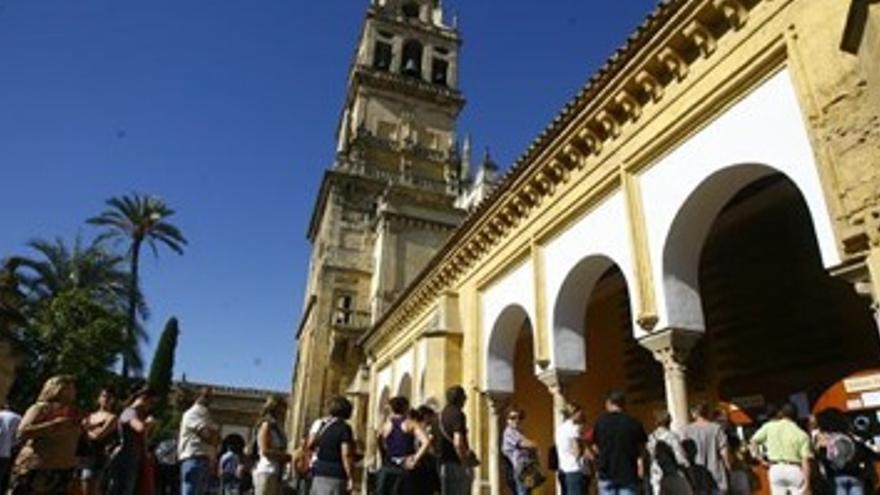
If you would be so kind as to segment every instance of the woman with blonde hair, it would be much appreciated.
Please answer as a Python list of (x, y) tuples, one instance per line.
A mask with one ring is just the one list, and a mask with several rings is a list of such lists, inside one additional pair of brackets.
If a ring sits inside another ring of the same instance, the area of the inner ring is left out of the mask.
[(74, 405), (77, 394), (74, 377), (66, 375), (54, 376), (46, 381), (35, 404), (28, 409), (23, 417), (18, 430), (18, 438), (25, 443), (16, 460), (14, 469), (15, 477), (12, 493), (16, 495), (32, 494), (36, 495), (49, 494), (53, 495), (67, 493), (72, 487), (77, 463), (76, 458), (76, 450), (81, 431), (80, 415)]
[(282, 491), (282, 479), (285, 467), (291, 460), (291, 456), (287, 452), (287, 439), (283, 430), (283, 426), (287, 410), (287, 404), (285, 400), (276, 396), (270, 396), (262, 409), (261, 416), (256, 428), (257, 442), (257, 448), (259, 455), (259, 460), (254, 470), (254, 479), (255, 495), (280, 495)]

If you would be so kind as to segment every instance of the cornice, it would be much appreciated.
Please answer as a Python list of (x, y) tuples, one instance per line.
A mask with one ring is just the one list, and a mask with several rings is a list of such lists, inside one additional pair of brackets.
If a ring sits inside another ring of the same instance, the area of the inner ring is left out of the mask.
[(563, 186), (592, 173), (604, 158), (605, 151), (624, 137), (629, 125), (641, 120), (647, 112), (655, 112), (670, 86), (679, 84), (689, 77), (693, 64), (716, 55), (720, 38), (741, 29), (748, 21), (749, 15), (759, 3), (772, 0), (665, 0), (611, 57), (578, 94), (539, 136), (510, 169), (497, 189), (477, 207), (421, 273), (360, 340), (359, 344), (376, 341), (371, 334), (395, 332), (427, 309), (438, 292), (452, 286), (483, 258), (487, 252), (517, 228)]
[(428, 35), (436, 37), (445, 41), (455, 43), (461, 46), (462, 42), (459, 31), (454, 28), (427, 23), (419, 21), (410, 21), (387, 15), (383, 12), (375, 7), (371, 7), (367, 12), (366, 19), (376, 21), (392, 26), (398, 30), (410, 33), (415, 33), (420, 36)]
[(395, 73), (377, 70), (363, 65), (355, 65), (352, 79), (355, 86), (360, 84), (374, 88), (384, 89), (396, 94), (401, 94), (420, 99), (426, 99), (444, 107), (450, 107), (454, 109), (454, 115), (458, 114), (465, 105), (466, 101), (461, 92), (455, 89), (430, 83), (420, 79), (405, 77)]

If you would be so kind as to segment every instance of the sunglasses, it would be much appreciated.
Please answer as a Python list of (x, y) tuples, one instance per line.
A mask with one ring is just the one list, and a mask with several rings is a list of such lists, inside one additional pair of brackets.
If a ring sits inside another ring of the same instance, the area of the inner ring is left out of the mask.
[(519, 420), (520, 418), (520, 416), (518, 415), (509, 415), (507, 419), (510, 420)]

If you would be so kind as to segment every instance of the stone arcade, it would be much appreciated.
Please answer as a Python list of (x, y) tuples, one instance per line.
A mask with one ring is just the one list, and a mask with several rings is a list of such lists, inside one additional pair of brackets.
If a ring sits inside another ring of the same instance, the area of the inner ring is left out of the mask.
[[(356, 421), (367, 442), (367, 463), (376, 459), (372, 432), (382, 419), (382, 402), (393, 394), (405, 394), (415, 403), (441, 404), (445, 387), (463, 383), (470, 396), (467, 409), (473, 446), (485, 463), (478, 469), (475, 493), (501, 493), (497, 447), (501, 410), (514, 401), (527, 410), (527, 433), (539, 441), (544, 459), (563, 400), (581, 402), (592, 421), (600, 411), (603, 397), (610, 387), (626, 389), (632, 401), (632, 412), (650, 426), (657, 411), (669, 410), (678, 426), (686, 422), (688, 405), (699, 399), (731, 405), (731, 410), (749, 413), (766, 402), (797, 398), (810, 407), (833, 385), (856, 372), (880, 368), (880, 341), (876, 321), (880, 284), (880, 34), (880, 6), (875, 2), (824, 0), (671, 0), (662, 3), (536, 140), (488, 198), (472, 210), (430, 262), (371, 307), (371, 321), (356, 340), (360, 370), (354, 383), (364, 409)], [(319, 370), (304, 363), (301, 351), (298, 375)], [(302, 403), (302, 390), (295, 389), (294, 404)]]

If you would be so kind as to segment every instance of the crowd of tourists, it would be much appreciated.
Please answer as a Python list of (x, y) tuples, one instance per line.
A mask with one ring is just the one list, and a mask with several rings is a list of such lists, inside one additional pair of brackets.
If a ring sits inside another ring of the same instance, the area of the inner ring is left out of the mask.
[[(342, 396), (330, 400), (325, 416), (315, 422), (292, 456), (283, 428), (288, 406), (283, 398), (269, 397), (254, 428), (251, 446), (232, 436), (223, 442), (211, 412), (212, 389), (202, 388), (192, 406), (183, 413), (177, 437), (151, 445), (156, 395), (147, 385), (135, 386), (118, 414), (117, 399), (111, 388), (100, 391), (94, 412), (80, 415), (75, 406), (77, 395), (74, 377), (60, 376), (47, 380), (34, 404), (20, 417), (6, 406), (0, 410), (0, 495), (50, 495), (71, 494), (146, 495), (257, 494), (342, 495), (354, 492), (361, 455), (350, 423), (354, 406)], [(527, 435), (525, 411), (512, 405), (504, 417), (505, 425), (497, 447), (503, 473), (502, 481), (513, 495), (528, 495), (543, 484), (558, 482), (563, 495), (581, 495), (596, 492), (600, 495), (737, 495), (753, 493), (758, 485), (751, 467), (761, 463), (768, 468), (770, 493), (789, 495), (812, 494), (859, 495), (875, 493), (874, 451), (839, 410), (829, 408), (810, 418), (803, 430), (795, 406), (786, 403), (747, 439), (718, 412), (703, 404), (692, 410), (692, 422), (674, 432), (669, 414), (660, 415), (650, 435), (636, 418), (627, 413), (625, 396), (612, 391), (605, 401), (605, 411), (589, 426), (583, 409), (575, 404), (565, 405), (545, 467), (542, 463), (538, 442)], [(427, 405), (414, 408), (404, 396), (390, 399), (375, 438), (382, 465), (367, 476), (368, 492), (383, 495), (470, 495), (479, 460), (471, 449), (464, 407), (468, 397), (461, 386), (448, 389), (445, 407), (438, 411)], [(550, 471), (556, 471), (558, 479), (548, 479)]]
[[(828, 494), (857, 495), (875, 493), (876, 479), (874, 465), (877, 455), (871, 445), (855, 431), (844, 413), (836, 409), (827, 409), (810, 418), (805, 430), (799, 425), (796, 407), (787, 403), (777, 410), (771, 408), (766, 422), (745, 442), (723, 413), (702, 404), (693, 409), (691, 422), (676, 432), (671, 429), (671, 417), (664, 413), (657, 419), (654, 431), (648, 434), (638, 420), (626, 413), (626, 402), (623, 393), (613, 391), (607, 398), (604, 413), (588, 428), (582, 408), (569, 404), (563, 411), (564, 421), (557, 430), (551, 458), (563, 495), (590, 494), (593, 480), (599, 495), (713, 495), (717, 494), (746, 495), (756, 492), (759, 483), (752, 468), (760, 464), (768, 469), (769, 492), (774, 495)], [(535, 442), (523, 435), (523, 411), (513, 406), (507, 415), (501, 450), (506, 463), (507, 483), (512, 494), (526, 495), (543, 482)]]
[(56, 376), (45, 383), (36, 401), (20, 416), (5, 405), (0, 409), (0, 495), (201, 495), (206, 493), (273, 495), (282, 495), (283, 476), (290, 461), (283, 426), (287, 406), (285, 398), (269, 397), (253, 430), (254, 442), (247, 447), (240, 437), (230, 436), (225, 443), (221, 441), (220, 430), (211, 413), (213, 394), (210, 388), (201, 388), (194, 402), (182, 415), (178, 434), (153, 446), (152, 434), (157, 422), (154, 415), (158, 397), (146, 384), (137, 384), (118, 409), (116, 395), (110, 387), (101, 391), (94, 412), (83, 414), (76, 409), (77, 393), (75, 376)]
[[(582, 407), (570, 403), (562, 409), (563, 420), (556, 431), (546, 468), (542, 465), (537, 440), (528, 437), (524, 411), (515, 405), (508, 408), (498, 450), (502, 466), (502, 481), (513, 495), (528, 495), (544, 484), (558, 482), (562, 495), (597, 493), (601, 495), (714, 495), (719, 494), (744, 495), (756, 492), (759, 483), (752, 468), (760, 464), (768, 468), (769, 492), (775, 495), (827, 494), (858, 495), (874, 493), (874, 449), (855, 432), (847, 417), (840, 410), (828, 409), (811, 418), (804, 430), (798, 423), (797, 409), (789, 403), (770, 411), (766, 422), (745, 441), (723, 413), (704, 404), (693, 408), (691, 423), (674, 432), (670, 415), (665, 413), (659, 416), (650, 435), (639, 420), (627, 413), (624, 393), (610, 392), (605, 402), (605, 411), (589, 426)], [(406, 398), (398, 397), (389, 400), (387, 418), (377, 434), (382, 463), (371, 492), (379, 494), (421, 494), (470, 495), (474, 468), (479, 462), (469, 446), (467, 424), (463, 409), (466, 398), (463, 388), (454, 386), (447, 393), (447, 405), (438, 415), (426, 405), (412, 410)], [(342, 479), (352, 479), (339, 471), (338, 491), (311, 491), (316, 495), (344, 493)], [(549, 468), (557, 472), (558, 480), (548, 479)]]

